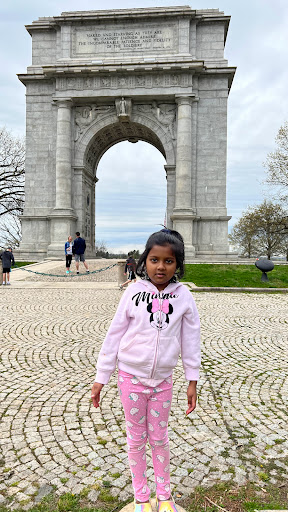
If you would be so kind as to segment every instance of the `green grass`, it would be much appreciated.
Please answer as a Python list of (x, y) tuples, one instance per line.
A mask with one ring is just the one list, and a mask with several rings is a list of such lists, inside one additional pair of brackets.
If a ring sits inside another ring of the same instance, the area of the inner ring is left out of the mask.
[[(265, 482), (265, 491), (258, 485), (252, 483), (239, 487), (231, 482), (217, 484), (210, 488), (196, 487), (189, 497), (182, 499), (177, 499), (177, 490), (175, 494), (177, 502), (188, 512), (219, 512), (219, 506), (224, 508), (230, 512), (254, 512), (255, 509), (287, 509), (287, 499), (288, 483), (283, 481), (279, 487)], [(78, 495), (71, 493), (67, 493), (57, 498), (54, 492), (42, 499), (41, 503), (33, 505), (28, 509), (28, 512), (119, 512), (127, 503), (132, 501), (132, 497), (125, 502), (120, 502), (117, 498), (112, 496), (107, 488), (103, 487), (99, 489), (100, 491), (98, 499), (96, 503), (92, 505), (88, 498), (89, 491), (97, 486), (92, 486), (87, 488)], [(0, 512), (11, 512), (9, 506), (0, 505)], [(24, 512), (24, 509), (20, 507), (17, 512)], [(27, 504), (22, 502), (22, 506)], [(217, 505), (211, 504), (211, 501)], [(206, 499), (209, 498), (210, 502)]]
[[(52, 493), (43, 498), (40, 503), (32, 505), (28, 510), (30, 512), (117, 512), (127, 504), (127, 502), (120, 503), (117, 498), (113, 497), (107, 489), (101, 489), (98, 501), (93, 507), (92, 503), (87, 499), (87, 495), (91, 489), (87, 488), (87, 493), (83, 492), (79, 495), (75, 495), (72, 493), (66, 493), (59, 497)], [(0, 512), (12, 512), (9, 506), (0, 505)], [(23, 512), (27, 510), (26, 508), (27, 502), (26, 501), (21, 503), (18, 512)], [(25, 510), (23, 507), (25, 504)]]
[(203, 512), (204, 509), (207, 512), (219, 512), (219, 508), (211, 504), (206, 498), (207, 497), (217, 505), (224, 508), (230, 512), (254, 512), (255, 509), (261, 510), (262, 509), (287, 509), (287, 487), (284, 483), (284, 488), (279, 489), (277, 486), (266, 486), (263, 492), (260, 487), (249, 482), (246, 486), (238, 487), (228, 482), (217, 484), (209, 489), (197, 487), (190, 497), (185, 499), (181, 504), (188, 512)]
[(288, 266), (276, 265), (272, 271), (268, 273), (269, 282), (265, 283), (261, 281), (261, 272), (253, 264), (249, 265), (219, 264), (201, 264), (185, 264), (185, 274), (182, 281), (193, 282), (196, 286), (221, 287), (274, 288), (288, 288)]
[(15, 268), (20, 267), (28, 265), (35, 263), (36, 262), (31, 262), (19, 261), (21, 262), (17, 261), (16, 260), (16, 265), (15, 267), (11, 267), (13, 268), (17, 269)]

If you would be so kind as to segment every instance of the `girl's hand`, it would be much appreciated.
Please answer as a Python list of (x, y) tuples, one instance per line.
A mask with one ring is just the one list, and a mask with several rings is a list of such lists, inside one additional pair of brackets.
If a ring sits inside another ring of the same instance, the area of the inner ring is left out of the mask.
[(91, 396), (92, 402), (95, 408), (97, 408), (99, 407), (100, 399), (100, 393), (103, 387), (103, 384), (95, 382), (92, 387), (91, 394)]
[(197, 381), (190, 381), (187, 391), (188, 404), (188, 408), (186, 412), (186, 415), (190, 414), (196, 407), (197, 395), (196, 387), (197, 383)]

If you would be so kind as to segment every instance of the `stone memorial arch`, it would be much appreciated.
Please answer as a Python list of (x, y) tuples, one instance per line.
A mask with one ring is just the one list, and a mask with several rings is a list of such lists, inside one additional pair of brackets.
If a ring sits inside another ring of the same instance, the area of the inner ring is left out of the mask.
[(167, 223), (182, 233), (185, 243), (187, 260), (197, 257), (225, 257), (228, 253), (226, 195), (227, 98), (235, 71), (224, 58), (224, 47), (230, 19), (217, 9), (196, 10), (183, 6), (177, 7), (78, 12), (64, 12), (60, 16), (40, 18), (26, 27), (32, 38), (32, 64), (19, 79), (26, 85), (27, 105), (26, 201), (22, 220), (23, 238), (20, 248), (21, 254), (27, 258), (62, 257), (64, 240), (78, 229), (87, 240), (87, 255), (93, 255), (95, 240), (95, 185), (97, 181), (97, 166), (102, 156), (112, 145), (125, 140), (135, 143), (140, 140), (153, 144), (166, 158), (165, 170), (167, 178)]

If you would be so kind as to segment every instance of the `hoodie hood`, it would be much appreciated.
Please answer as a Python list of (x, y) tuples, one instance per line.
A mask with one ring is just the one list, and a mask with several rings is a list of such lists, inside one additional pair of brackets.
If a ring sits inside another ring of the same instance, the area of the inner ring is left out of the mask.
[(169, 283), (163, 290), (159, 291), (157, 287), (150, 281), (146, 280), (142, 280), (135, 283), (138, 285), (142, 284), (145, 290), (148, 289), (150, 293), (151, 292), (161, 296), (164, 295), (174, 293), (180, 288), (184, 287), (183, 286), (182, 284), (178, 282), (174, 283)]

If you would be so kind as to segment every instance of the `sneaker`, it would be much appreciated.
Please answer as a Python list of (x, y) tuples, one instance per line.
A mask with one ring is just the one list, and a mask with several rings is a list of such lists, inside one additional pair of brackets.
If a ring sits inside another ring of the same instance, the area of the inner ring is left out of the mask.
[(90, 271), (88, 270), (86, 270), (86, 273), (90, 273)]
[(8, 282), (7, 281), (6, 285), (10, 285), (12, 283)]
[(79, 275), (79, 271), (78, 271), (75, 273)]
[(2, 285), (6, 285), (5, 281), (4, 283), (3, 281)]
[(156, 498), (157, 512), (178, 512), (176, 505), (172, 497), (170, 500), (162, 501), (158, 501), (158, 498)]
[(69, 270), (66, 270), (66, 274), (69, 274)]
[(119, 287), (120, 290), (123, 290), (123, 285), (120, 284)]
[(148, 503), (136, 503), (134, 500), (134, 512), (152, 512), (152, 508), (150, 502)]

